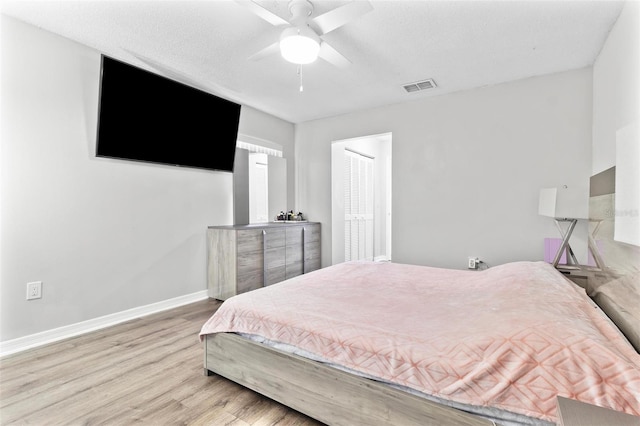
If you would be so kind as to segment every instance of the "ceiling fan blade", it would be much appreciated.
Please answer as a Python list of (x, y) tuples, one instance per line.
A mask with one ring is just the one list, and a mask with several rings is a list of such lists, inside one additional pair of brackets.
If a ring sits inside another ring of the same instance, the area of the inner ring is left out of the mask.
[(242, 5), (250, 10), (259, 17), (275, 26), (291, 25), (290, 23), (282, 18), (261, 6), (254, 2), (249, 0), (236, 0), (237, 3)]
[(320, 35), (325, 34), (361, 16), (373, 10), (373, 8), (369, 1), (363, 0), (355, 0), (345, 5), (332, 10), (316, 17), (309, 22), (313, 25), (319, 30)]
[(320, 48), (319, 55), (321, 58), (335, 66), (342, 68), (345, 68), (351, 65), (351, 61), (350, 61), (331, 46), (326, 42), (322, 41)]
[(279, 41), (270, 45), (250, 56), (248, 59), (254, 61), (260, 60), (266, 57), (280, 52)]

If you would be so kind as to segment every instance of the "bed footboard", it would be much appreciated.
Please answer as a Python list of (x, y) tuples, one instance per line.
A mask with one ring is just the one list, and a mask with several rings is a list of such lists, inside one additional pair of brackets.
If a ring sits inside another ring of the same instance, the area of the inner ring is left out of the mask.
[(352, 375), (317, 362), (261, 345), (233, 334), (221, 333), (205, 336), (205, 374), (213, 372), (229, 379), (320, 421), (332, 425), (368, 425), (435, 424), (478, 426), (489, 426), (494, 423), (483, 418), (432, 402), (387, 386), (372, 380)]

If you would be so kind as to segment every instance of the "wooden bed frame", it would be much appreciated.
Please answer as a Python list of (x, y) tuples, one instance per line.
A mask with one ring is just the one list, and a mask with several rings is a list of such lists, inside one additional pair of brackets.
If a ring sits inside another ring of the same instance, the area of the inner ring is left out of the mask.
[(318, 362), (262, 345), (230, 333), (205, 335), (205, 356), (204, 363), (206, 375), (218, 374), (322, 422), (331, 425), (400, 425), (404, 424), (486, 426), (495, 425), (492, 421), (425, 399), (369, 379), (353, 375)]
[[(463, 425), (495, 425), (491, 420), (434, 402), (400, 390), (376, 381), (350, 374), (318, 362), (271, 348), (230, 333), (205, 335), (205, 374), (216, 373), (320, 421), (332, 425), (399, 425), (410, 424)], [(640, 270), (640, 248), (619, 243), (613, 239), (614, 218), (606, 214), (614, 209), (613, 200), (615, 172), (606, 171), (591, 178), (591, 193), (590, 204), (591, 216), (605, 221), (599, 236), (599, 242), (608, 254), (604, 260), (607, 266), (594, 272), (588, 271), (587, 289), (596, 285), (601, 285), (628, 273)]]

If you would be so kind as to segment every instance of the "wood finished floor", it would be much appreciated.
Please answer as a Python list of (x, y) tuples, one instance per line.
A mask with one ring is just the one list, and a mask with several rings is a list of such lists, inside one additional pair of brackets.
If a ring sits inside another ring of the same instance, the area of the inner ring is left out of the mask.
[(197, 337), (200, 328), (219, 306), (220, 301), (206, 300), (174, 309), (0, 359), (0, 425), (121, 425), (138, 424), (163, 425), (322, 425), (314, 420), (219, 376), (206, 377), (203, 373), (203, 348)]

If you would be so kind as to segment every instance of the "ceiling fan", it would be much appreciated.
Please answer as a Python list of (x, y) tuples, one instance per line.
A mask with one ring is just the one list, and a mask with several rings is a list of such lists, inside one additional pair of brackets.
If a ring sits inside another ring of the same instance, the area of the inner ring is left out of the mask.
[(346, 67), (352, 63), (323, 39), (323, 35), (338, 28), (367, 13), (373, 9), (369, 1), (363, 0), (354, 1), (310, 19), (313, 12), (313, 4), (308, 0), (291, 0), (288, 7), (291, 17), (288, 21), (273, 13), (255, 2), (247, 0), (236, 0), (261, 18), (275, 26), (284, 28), (280, 35), (280, 39), (249, 57), (250, 60), (258, 60), (273, 54), (280, 52), (284, 59), (295, 64), (302, 65), (313, 62), (319, 57), (338, 67)]

